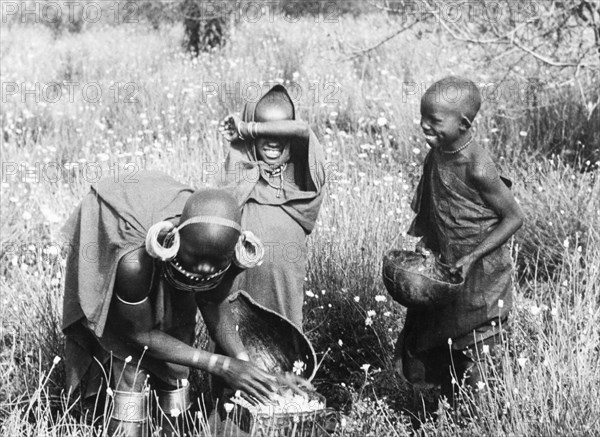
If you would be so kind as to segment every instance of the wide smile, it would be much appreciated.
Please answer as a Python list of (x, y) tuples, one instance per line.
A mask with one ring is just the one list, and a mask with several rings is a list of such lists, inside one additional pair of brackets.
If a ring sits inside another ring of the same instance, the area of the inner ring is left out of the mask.
[(281, 157), (283, 150), (283, 148), (279, 147), (264, 147), (262, 150), (265, 157), (269, 159), (277, 159)]
[(433, 134), (435, 133), (427, 132), (423, 132), (425, 139), (427, 143), (435, 142), (437, 139), (437, 135)]

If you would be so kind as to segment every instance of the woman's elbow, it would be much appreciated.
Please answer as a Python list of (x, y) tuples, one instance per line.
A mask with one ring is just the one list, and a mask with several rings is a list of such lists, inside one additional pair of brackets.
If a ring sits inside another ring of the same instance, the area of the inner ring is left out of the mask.
[(310, 130), (309, 126), (307, 122), (298, 120), (297, 123), (297, 127), (296, 136), (299, 138), (308, 140), (310, 135)]

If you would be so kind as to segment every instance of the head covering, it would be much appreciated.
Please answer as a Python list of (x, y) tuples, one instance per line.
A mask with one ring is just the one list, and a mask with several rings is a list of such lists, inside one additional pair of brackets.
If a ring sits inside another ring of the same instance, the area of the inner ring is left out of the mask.
[[(252, 140), (234, 141), (220, 177), (220, 184), (231, 189), (242, 206), (251, 199), (260, 204), (281, 206), (288, 214), (302, 226), (306, 233), (310, 233), (314, 226), (322, 200), (325, 177), (324, 159), (321, 147), (314, 133), (309, 131), (309, 141), (293, 139), (291, 146), (291, 156), (282, 181), (274, 180), (269, 165), (258, 160)], [(281, 85), (275, 85), (256, 102), (247, 102), (242, 112), (242, 120), (246, 122), (256, 122), (290, 120), (296, 120), (294, 104), (286, 89)]]

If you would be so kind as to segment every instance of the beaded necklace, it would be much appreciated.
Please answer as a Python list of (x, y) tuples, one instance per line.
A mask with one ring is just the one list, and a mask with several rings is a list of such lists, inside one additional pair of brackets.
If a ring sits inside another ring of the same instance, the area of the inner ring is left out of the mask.
[(462, 146), (455, 150), (451, 151), (447, 151), (440, 148), (441, 152), (447, 154), (456, 154), (467, 148), (471, 143), (473, 140), (474, 139), (472, 135), (471, 135), (470, 139)]

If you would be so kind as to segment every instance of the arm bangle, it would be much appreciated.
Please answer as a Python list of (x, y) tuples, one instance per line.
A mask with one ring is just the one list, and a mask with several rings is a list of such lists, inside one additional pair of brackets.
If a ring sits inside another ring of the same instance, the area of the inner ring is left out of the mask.
[(145, 302), (149, 299), (149, 296), (146, 296), (145, 298), (138, 302), (129, 302), (120, 297), (116, 292), (115, 294), (118, 300), (119, 301), (124, 304), (127, 305), (134, 306), (139, 305)]
[(225, 357), (224, 361), (222, 365), (222, 368), (223, 372), (227, 372), (229, 368), (231, 360), (229, 357)]
[(215, 372), (214, 371), (214, 369), (218, 361), (218, 355), (214, 354), (210, 357), (208, 365), (208, 371), (211, 373)]
[(242, 123), (244, 123), (245, 122), (240, 122), (237, 127), (238, 136), (240, 140), (244, 141), (245, 139), (243, 135), (242, 136), (241, 127)]
[(200, 353), (199, 351), (195, 351), (192, 358), (192, 363), (195, 365), (197, 365), (200, 359)]

